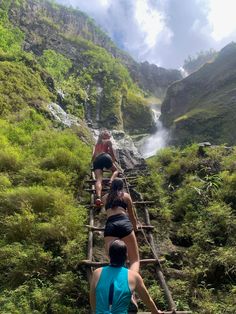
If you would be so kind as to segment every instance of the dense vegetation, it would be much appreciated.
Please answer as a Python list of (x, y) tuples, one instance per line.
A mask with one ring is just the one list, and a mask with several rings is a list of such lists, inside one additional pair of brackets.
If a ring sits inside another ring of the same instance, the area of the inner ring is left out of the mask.
[[(115, 48), (111, 40), (99, 30), (91, 19), (79, 11), (57, 5), (54, 1), (22, 0), (14, 0), (8, 1), (4, 0), (0, 6), (6, 21), (8, 16), (12, 22), (20, 28), (14, 28), (11, 38), (7, 39), (7, 35), (3, 34), (6, 40), (14, 42), (17, 33), (21, 33), (21, 43), (27, 43), (27, 50), (35, 53), (34, 57), (37, 62), (54, 80), (56, 90), (60, 90), (64, 96), (62, 104), (63, 108), (82, 119), (86, 117), (95, 126), (122, 129), (127, 126), (127, 131), (135, 133), (150, 132), (153, 128), (153, 118), (150, 109), (145, 100), (144, 94), (132, 80), (128, 71), (119, 58), (115, 57), (110, 51)], [(123, 113), (128, 105), (136, 114), (130, 117)], [(101, 42), (108, 46), (108, 50), (101, 46)], [(126, 97), (133, 93), (137, 97)], [(24, 26), (27, 19), (27, 27)], [(24, 34), (20, 30), (24, 30)]]
[[(236, 181), (235, 148), (227, 148), (223, 146), (200, 149), (197, 144), (181, 150), (176, 148), (166, 148), (149, 160), (150, 176), (139, 179), (139, 188), (144, 194), (147, 199), (155, 200), (156, 206), (151, 209), (152, 223), (156, 225), (157, 235), (157, 243), (160, 243), (160, 251), (165, 256), (167, 261), (164, 267), (166, 271), (169, 284), (179, 309), (191, 309), (194, 313), (209, 314), (236, 313), (235, 295), (236, 291), (236, 257), (235, 248), (236, 242), (235, 238), (236, 230), (236, 200), (235, 193)], [(153, 281), (151, 290), (155, 299), (163, 307), (165, 303), (158, 287)]]
[(86, 236), (84, 226), (86, 219), (86, 209), (77, 202), (77, 194), (81, 189), (82, 180), (88, 170), (89, 160), (91, 152), (89, 148), (79, 140), (77, 136), (69, 130), (62, 131), (53, 128), (51, 123), (33, 110), (25, 108), (17, 114), (7, 115), (8, 122), (4, 119), (0, 119), (0, 140), (1, 144), (0, 161), (0, 205), (1, 225), (0, 260), (1, 285), (0, 304), (2, 313), (77, 313), (74, 309), (78, 303), (84, 303), (87, 287), (80, 278), (80, 274), (77, 270), (77, 263), (85, 255)]
[[(0, 142), (1, 146), (0, 157), (0, 288), (0, 307), (3, 314), (40, 313), (74, 314), (88, 312), (88, 284), (83, 269), (78, 268), (78, 262), (85, 257), (86, 235), (84, 227), (87, 213), (82, 204), (87, 198), (82, 192), (82, 185), (89, 168), (91, 152), (88, 131), (82, 127), (78, 129), (66, 129), (60, 124), (52, 120), (46, 105), (59, 99), (56, 90), (60, 89), (64, 95), (59, 101), (66, 111), (84, 119), (86, 105), (90, 108), (91, 119), (95, 121), (98, 113), (101, 124), (116, 125), (134, 133), (150, 129), (152, 125), (143, 94), (132, 81), (126, 68), (106, 50), (80, 37), (66, 39), (80, 47), (81, 63), (76, 62), (61, 52), (53, 49), (45, 49), (39, 55), (21, 50), (26, 35), (8, 21), (8, 10), (12, 4), (17, 8), (28, 6), (26, 0), (10, 1), (3, 0), (0, 5)], [(157, 238), (162, 254), (166, 256), (167, 262), (165, 266), (170, 286), (179, 309), (193, 309), (195, 313), (215, 314), (236, 312), (235, 303), (235, 231), (236, 227), (235, 216), (236, 203), (235, 194), (236, 181), (235, 168), (235, 149), (230, 150), (223, 147), (209, 148), (205, 153), (199, 152), (196, 145), (183, 150), (168, 148), (149, 161), (151, 176), (139, 179), (139, 190), (144, 193), (144, 197), (156, 200), (157, 206), (150, 210), (157, 232)], [(162, 294), (149, 272), (144, 274), (153, 296), (161, 308), (165, 308), (166, 304)], [(44, 16), (44, 22), (58, 31), (53, 21)]]
[[(0, 158), (0, 214), (1, 218), (0, 265), (0, 284), (1, 288), (0, 299), (1, 313), (83, 313), (87, 299), (87, 284), (83, 282), (85, 277), (77, 268), (78, 261), (85, 257), (86, 234), (84, 228), (86, 217), (86, 210), (80, 203), (83, 180), (89, 169), (91, 148), (79, 139), (76, 132), (68, 129), (63, 129), (56, 123), (48, 120), (47, 104), (56, 99), (53, 82), (49, 75), (56, 77), (55, 84), (61, 81), (69, 68), (71, 64), (54, 52), (48, 51), (38, 60), (33, 54), (22, 51), (21, 47), (24, 36), (22, 32), (9, 23), (3, 9), (1, 13), (0, 35), (0, 78), (1, 82), (0, 93), (0, 141), (1, 145)], [(77, 310), (78, 304), (83, 304), (83, 309)]]

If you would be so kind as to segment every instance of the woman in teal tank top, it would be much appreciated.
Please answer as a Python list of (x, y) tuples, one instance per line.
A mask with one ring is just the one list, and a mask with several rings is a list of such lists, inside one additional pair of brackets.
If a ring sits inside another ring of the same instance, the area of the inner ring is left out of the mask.
[(155, 304), (151, 298), (146, 288), (142, 278), (137, 272), (128, 269), (124, 267), (127, 256), (127, 248), (124, 242), (120, 240), (114, 240), (109, 247), (110, 266), (96, 269), (93, 274), (90, 289), (90, 302), (93, 313), (100, 314), (127, 314), (131, 298), (131, 293), (134, 291), (138, 292), (142, 300), (151, 311), (152, 314), (164, 314), (163, 312), (158, 310)]
[(128, 278), (128, 269), (124, 267), (107, 266), (102, 268), (102, 271), (98, 282), (96, 288), (96, 314), (106, 314), (110, 313), (115, 314), (127, 314), (127, 310), (130, 302), (131, 296), (131, 292), (129, 287)]

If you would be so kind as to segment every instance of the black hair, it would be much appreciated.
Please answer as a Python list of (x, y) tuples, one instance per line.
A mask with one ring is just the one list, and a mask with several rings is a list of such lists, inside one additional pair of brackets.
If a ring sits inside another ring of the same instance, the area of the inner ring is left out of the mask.
[(112, 242), (109, 248), (110, 265), (116, 267), (120, 267), (124, 265), (126, 261), (127, 255), (127, 247), (125, 243), (121, 240), (116, 240)]
[(114, 201), (118, 199), (122, 199), (123, 198), (119, 196), (120, 193), (118, 192), (122, 192), (123, 188), (124, 190), (124, 185), (123, 180), (119, 178), (115, 178), (112, 182), (109, 193), (108, 194), (107, 198), (106, 203), (111, 204), (111, 208)]

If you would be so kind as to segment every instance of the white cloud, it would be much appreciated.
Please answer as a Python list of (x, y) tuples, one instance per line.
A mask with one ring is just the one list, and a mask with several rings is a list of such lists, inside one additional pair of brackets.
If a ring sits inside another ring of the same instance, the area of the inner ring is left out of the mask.
[(155, 45), (158, 34), (161, 33), (165, 26), (163, 17), (162, 17), (161, 13), (154, 9), (150, 8), (149, 4), (147, 0), (136, 0), (135, 14), (135, 18), (140, 28), (145, 34), (145, 42), (148, 46), (150, 48), (154, 46)]
[(236, 23), (235, 19), (236, 5), (236, 1), (234, 0), (209, 0), (209, 7), (208, 20), (210, 25), (212, 29), (211, 34), (214, 40), (219, 41), (229, 36), (234, 32), (236, 31)]
[(109, 6), (110, 2), (110, 0), (101, 0), (96, 2), (100, 2), (102, 6), (107, 7)]
[(211, 48), (218, 50), (236, 38), (236, 21), (235, 17), (236, 7), (236, 0), (86, 0), (55, 0), (66, 5), (72, 5), (85, 12), (94, 19), (102, 28), (116, 43), (121, 48), (128, 52), (138, 61), (148, 61), (164, 67), (177, 67), (181, 66), (188, 55), (193, 55), (202, 50), (208, 50)]

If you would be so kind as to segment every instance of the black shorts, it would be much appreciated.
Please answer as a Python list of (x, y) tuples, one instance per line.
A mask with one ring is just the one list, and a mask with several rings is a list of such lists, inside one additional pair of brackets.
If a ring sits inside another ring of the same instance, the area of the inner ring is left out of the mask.
[(132, 224), (127, 216), (123, 214), (119, 214), (111, 216), (107, 219), (107, 220), (104, 232), (104, 237), (109, 236), (117, 237), (121, 239), (127, 236), (133, 231), (133, 227)]
[(94, 170), (98, 169), (103, 170), (104, 168), (109, 169), (111, 168), (113, 163), (112, 160), (111, 156), (110, 155), (106, 153), (102, 153), (97, 156), (96, 157), (93, 163), (93, 168)]

